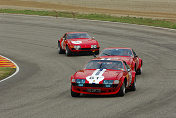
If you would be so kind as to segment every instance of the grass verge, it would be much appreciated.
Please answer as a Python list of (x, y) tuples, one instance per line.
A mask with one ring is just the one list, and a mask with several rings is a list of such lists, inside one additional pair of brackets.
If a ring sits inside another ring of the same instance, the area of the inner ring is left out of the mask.
[(176, 29), (176, 22), (174, 22), (163, 20), (158, 20), (149, 18), (145, 18), (129, 17), (128, 16), (124, 17), (118, 17), (109, 15), (101, 14), (83, 14), (71, 12), (66, 12), (50, 11), (41, 11), (27, 10), (23, 10), (7, 9), (0, 9), (0, 13), (5, 13), (18, 14), (35, 15), (46, 16), (63, 17), (72, 18), (83, 19), (98, 20), (105, 21), (118, 22), (134, 24), (143, 25), (153, 26), (160, 27), (175, 29)]
[(16, 70), (15, 68), (4, 67), (0, 67), (0, 80), (1, 80), (13, 74)]

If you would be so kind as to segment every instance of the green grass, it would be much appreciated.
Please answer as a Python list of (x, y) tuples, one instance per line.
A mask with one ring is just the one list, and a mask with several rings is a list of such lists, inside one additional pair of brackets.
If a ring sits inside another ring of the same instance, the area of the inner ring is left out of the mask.
[(134, 24), (144, 25), (160, 27), (175, 29), (176, 29), (176, 22), (167, 21), (163, 20), (157, 20), (149, 18), (145, 18), (129, 17), (118, 17), (102, 14), (84, 14), (69, 12), (64, 12), (48, 11), (41, 11), (27, 10), (23, 10), (7, 9), (0, 9), (0, 13), (5, 13), (18, 14), (35, 15), (46, 16), (63, 17), (72, 18), (83, 19), (98, 20), (105, 21), (118, 22)]
[(15, 68), (4, 67), (0, 67), (0, 80), (1, 80), (13, 74), (16, 70)]

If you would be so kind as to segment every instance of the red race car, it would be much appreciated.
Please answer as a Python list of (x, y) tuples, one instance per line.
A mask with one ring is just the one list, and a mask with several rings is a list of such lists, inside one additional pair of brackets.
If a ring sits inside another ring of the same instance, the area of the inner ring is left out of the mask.
[(80, 93), (85, 94), (104, 95), (113, 95), (124, 96), (125, 94), (126, 89), (131, 89), (129, 90), (135, 91), (136, 89), (136, 78), (135, 71), (132, 71), (131, 69), (125, 61), (114, 59), (116, 60), (112, 59), (110, 60), (109, 58), (101, 59), (98, 58), (90, 60), (84, 69), (80, 70), (73, 75), (71, 77), (71, 95), (72, 97), (76, 97), (80, 96)]
[(129, 48), (116, 47), (114, 48), (106, 48), (102, 50), (99, 56), (101, 58), (115, 58), (124, 60), (132, 69), (132, 70), (136, 71), (136, 74), (140, 75), (142, 72), (142, 63), (143, 65), (142, 59), (138, 57), (133, 49)]
[(75, 54), (76, 53), (87, 52), (97, 54), (99, 54), (99, 49), (100, 47), (98, 41), (97, 41), (93, 38), (92, 38), (87, 34), (89, 33), (83, 32), (68, 32), (63, 35), (59, 41), (58, 39), (58, 50), (59, 54), (66, 53), (67, 56), (70, 56)]

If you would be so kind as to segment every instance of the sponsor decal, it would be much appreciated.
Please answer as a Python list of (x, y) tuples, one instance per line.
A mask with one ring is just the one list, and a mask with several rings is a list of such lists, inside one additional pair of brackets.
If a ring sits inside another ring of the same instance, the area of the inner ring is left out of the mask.
[(74, 44), (81, 44), (83, 42), (81, 41), (70, 41)]
[(102, 76), (103, 74), (106, 70), (107, 69), (98, 69), (96, 70), (95, 70), (91, 76), (86, 77), (86, 80), (89, 81), (90, 84), (99, 84), (100, 81), (104, 80), (104, 76)]

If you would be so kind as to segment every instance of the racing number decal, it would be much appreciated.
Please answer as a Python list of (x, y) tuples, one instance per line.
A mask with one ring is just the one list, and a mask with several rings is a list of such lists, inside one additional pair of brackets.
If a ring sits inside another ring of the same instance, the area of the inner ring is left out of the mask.
[(104, 77), (103, 75), (102, 77), (103, 73), (107, 70), (105, 69), (102, 70), (99, 69), (95, 70), (93, 74), (90, 76), (86, 77), (86, 80), (89, 81), (90, 84), (96, 83), (94, 84), (100, 84), (98, 83), (104, 79)]
[(93, 84), (91, 83), (100, 84), (98, 83), (104, 79), (104, 77), (102, 76), (89, 76), (86, 78), (89, 82), (89, 83)]

